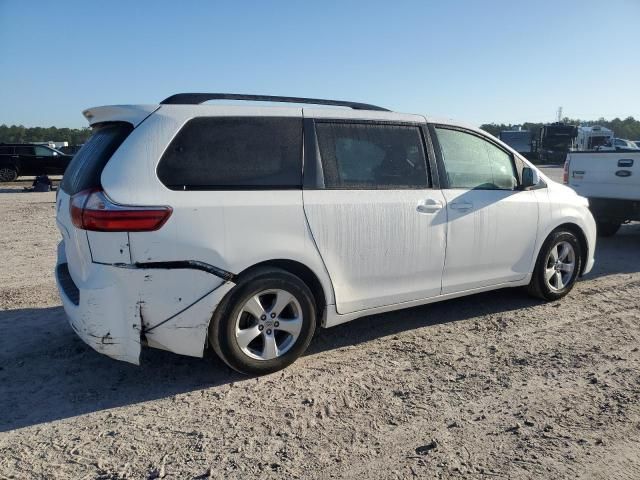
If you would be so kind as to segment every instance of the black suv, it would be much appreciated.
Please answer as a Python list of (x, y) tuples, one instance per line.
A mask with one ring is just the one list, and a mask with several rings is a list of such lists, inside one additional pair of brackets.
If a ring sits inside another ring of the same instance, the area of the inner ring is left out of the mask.
[(32, 144), (8, 144), (2, 143), (0, 146), (0, 182), (5, 182), (14, 181), (19, 176), (25, 175), (30, 176), (45, 174), (51, 174), (56, 175), (63, 174), (73, 156), (63, 153), (47, 146)]

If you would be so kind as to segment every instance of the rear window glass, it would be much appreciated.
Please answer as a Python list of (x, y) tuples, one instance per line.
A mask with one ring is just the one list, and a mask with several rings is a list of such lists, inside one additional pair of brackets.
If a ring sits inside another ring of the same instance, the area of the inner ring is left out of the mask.
[(170, 144), (161, 159), (157, 171), (158, 177), (168, 188), (176, 190), (189, 189), (251, 189), (300, 188), (302, 181), (302, 122), (301, 118), (261, 117), (200, 117), (191, 120), (184, 126)]
[(66, 170), (60, 188), (70, 196), (87, 189), (100, 187), (100, 176), (109, 159), (134, 128), (131, 124), (123, 122), (100, 124), (94, 127), (94, 132), (90, 138), (74, 156)]
[(404, 189), (429, 188), (429, 182), (421, 132), (419, 127), (402, 125), (343, 123), (330, 123), (320, 122), (315, 125), (322, 159), (326, 187), (338, 189)]

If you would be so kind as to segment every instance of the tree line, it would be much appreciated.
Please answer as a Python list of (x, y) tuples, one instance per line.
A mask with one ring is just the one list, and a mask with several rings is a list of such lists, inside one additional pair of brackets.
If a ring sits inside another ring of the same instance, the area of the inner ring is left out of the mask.
[[(23, 143), (57, 141), (68, 141), (70, 146), (84, 144), (91, 134), (91, 128), (78, 128), (80, 129), (49, 127), (25, 127), (21, 125), (8, 125), (2, 124), (0, 128), (0, 143)], [(597, 120), (586, 121), (578, 119), (563, 118), (563, 122), (570, 124), (587, 126), (600, 125), (610, 129), (614, 132), (616, 137), (634, 140), (640, 140), (640, 120), (636, 120), (631, 116), (623, 120), (619, 118), (608, 120), (601, 118)], [(544, 123), (526, 122), (520, 125), (508, 124), (483, 124), (480, 128), (495, 136), (499, 135), (500, 131), (517, 129), (517, 127), (537, 133)]]
[(71, 145), (79, 145), (85, 143), (91, 134), (91, 128), (82, 128), (78, 129), (68, 128), (46, 127), (25, 127), (21, 125), (6, 125), (0, 125), (0, 143), (26, 143), (37, 142), (60, 141), (67, 141)]
[[(568, 124), (582, 126), (590, 126), (599, 125), (612, 130), (617, 138), (622, 138), (632, 140), (640, 140), (640, 120), (636, 120), (631, 116), (624, 119), (616, 118), (612, 120), (607, 120), (603, 118), (588, 121), (577, 119), (564, 118), (563, 122)], [(526, 122), (518, 125), (512, 124), (499, 124), (493, 123), (480, 125), (480, 128), (497, 137), (501, 131), (510, 130), (514, 130), (520, 127), (524, 130), (528, 130), (536, 134), (545, 123)]]

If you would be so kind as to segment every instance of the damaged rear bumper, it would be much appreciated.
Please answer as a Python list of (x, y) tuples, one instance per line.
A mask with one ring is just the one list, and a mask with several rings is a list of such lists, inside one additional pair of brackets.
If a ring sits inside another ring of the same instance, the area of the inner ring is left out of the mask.
[(112, 358), (139, 365), (142, 337), (149, 346), (191, 356), (203, 356), (209, 322), (216, 307), (225, 294), (233, 287), (234, 283), (204, 271), (181, 268), (174, 269), (148, 268), (125, 268), (121, 266), (92, 263), (80, 276), (68, 268), (63, 241), (58, 248), (58, 264), (56, 268), (56, 281), (62, 302), (72, 328), (81, 339), (95, 350)]

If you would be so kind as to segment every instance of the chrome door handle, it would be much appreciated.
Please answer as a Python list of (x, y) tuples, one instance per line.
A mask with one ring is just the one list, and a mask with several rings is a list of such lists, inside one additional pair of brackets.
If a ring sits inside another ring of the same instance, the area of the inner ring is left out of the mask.
[(472, 203), (464, 202), (454, 202), (456, 203), (451, 203), (450, 206), (451, 209), (460, 210), (464, 211), (473, 208), (473, 204)]
[(433, 200), (432, 199), (428, 199), (421, 203), (417, 207), (417, 211), (421, 213), (426, 213), (428, 214), (435, 213), (443, 208), (442, 202)]

